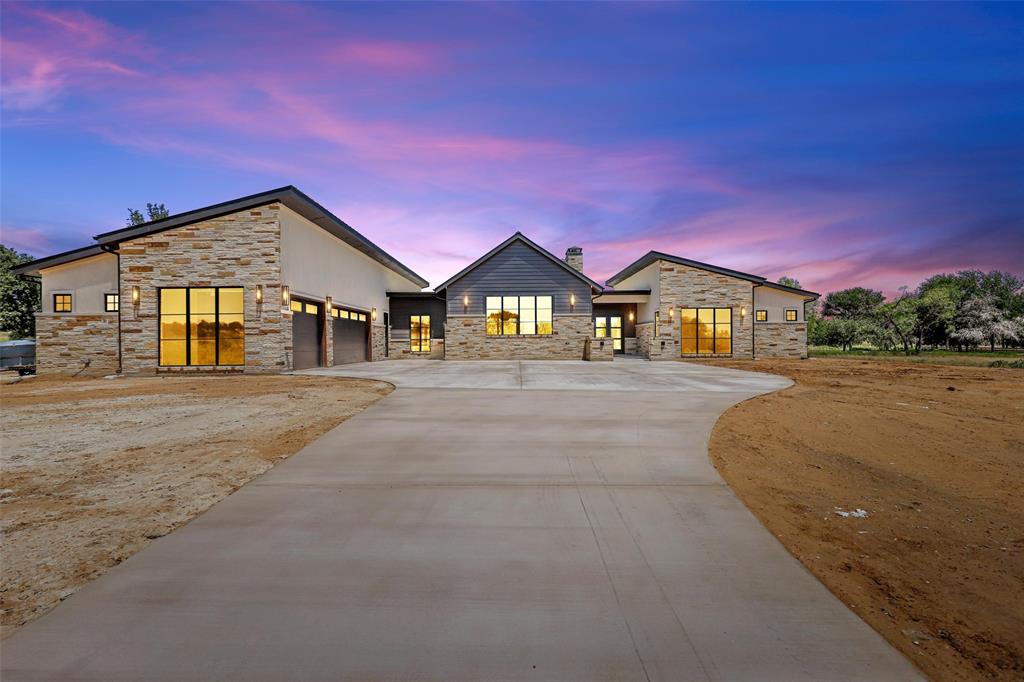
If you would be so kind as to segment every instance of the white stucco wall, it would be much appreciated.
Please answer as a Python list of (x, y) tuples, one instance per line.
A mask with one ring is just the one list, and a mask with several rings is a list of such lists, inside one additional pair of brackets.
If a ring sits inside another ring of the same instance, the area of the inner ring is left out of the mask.
[(765, 286), (754, 287), (754, 310), (767, 310), (767, 322), (772, 323), (785, 322), (784, 310), (789, 309), (797, 309), (797, 322), (805, 322), (804, 295), (782, 291)]
[(335, 304), (369, 311), (375, 307), (379, 314), (388, 310), (387, 291), (421, 291), (418, 285), (353, 248), (285, 206), (281, 206), (280, 222), (282, 283), (289, 287), (293, 296), (306, 297), (318, 300), (331, 296)]
[(117, 257), (112, 254), (105, 253), (40, 270), (42, 285), (42, 313), (53, 313), (53, 293), (72, 293), (72, 313), (91, 314), (104, 312), (104, 293), (117, 293)]
[(656, 261), (650, 265), (619, 282), (614, 288), (615, 290), (650, 289), (650, 296), (648, 300), (637, 304), (637, 323), (648, 323), (654, 321), (654, 314), (660, 307), (660, 280), (659, 276), (661, 261)]

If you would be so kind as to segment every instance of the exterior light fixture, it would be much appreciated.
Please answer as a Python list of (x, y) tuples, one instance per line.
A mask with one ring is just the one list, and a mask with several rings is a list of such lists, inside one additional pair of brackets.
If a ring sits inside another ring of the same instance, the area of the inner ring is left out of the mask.
[(574, 310), (576, 303), (576, 298), (574, 293), (570, 293), (570, 308)]
[(630, 322), (634, 321), (634, 313), (631, 311), (630, 310), (628, 317), (628, 318)]
[(371, 319), (372, 321), (376, 321), (377, 317), (377, 310), (374, 306), (371, 310)]
[(289, 287), (285, 285), (282, 285), (281, 290), (281, 298), (282, 306), (287, 307), (290, 302), (290, 294)]
[(325, 313), (326, 317), (330, 317), (332, 313), (332, 305), (333, 301), (331, 296), (327, 295), (329, 296), (325, 296)]
[(263, 285), (257, 283), (255, 293), (255, 299), (257, 306), (262, 306), (263, 302), (264, 293), (263, 289)]
[(746, 318), (747, 312), (745, 306), (741, 308), (740, 312), (742, 320)]
[(468, 295), (464, 295), (463, 300), (464, 312), (468, 311), (469, 299)]
[(140, 287), (136, 285), (133, 285), (131, 291), (131, 300), (133, 306), (139, 306), (141, 298), (141, 294)]
[(669, 317), (669, 321), (671, 322), (674, 318), (674, 307), (669, 307), (668, 311)]

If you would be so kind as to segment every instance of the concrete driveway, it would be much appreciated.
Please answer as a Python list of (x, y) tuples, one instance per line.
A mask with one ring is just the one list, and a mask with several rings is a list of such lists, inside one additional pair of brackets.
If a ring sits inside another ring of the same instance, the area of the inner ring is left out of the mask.
[(723, 483), (707, 459), (707, 437), (718, 416), (733, 403), (789, 384), (779, 377), (685, 364), (618, 360), (613, 363), (531, 362), (457, 363), (402, 361), (358, 365), (311, 372), (387, 379), (399, 390), (223, 501), (184, 528), (160, 539), (3, 643), (3, 680), (330, 680), (723, 680), (727, 681), (920, 680), (914, 668), (810, 575), (754, 518)]

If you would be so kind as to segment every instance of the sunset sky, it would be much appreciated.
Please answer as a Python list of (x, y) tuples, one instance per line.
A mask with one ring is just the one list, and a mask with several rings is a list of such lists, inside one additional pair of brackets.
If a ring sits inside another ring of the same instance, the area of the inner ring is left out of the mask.
[(161, 201), (174, 213), (293, 183), (436, 285), (518, 229), (559, 256), (573, 243), (584, 248), (587, 274), (600, 282), (651, 248), (773, 278), (793, 274), (806, 288), (823, 292), (858, 284), (894, 291), (935, 272), (969, 268), (1024, 270), (1024, 4), (385, 4), (2, 4), (2, 205), (2, 243), (39, 256), (85, 245), (93, 235), (124, 225), (128, 208)]

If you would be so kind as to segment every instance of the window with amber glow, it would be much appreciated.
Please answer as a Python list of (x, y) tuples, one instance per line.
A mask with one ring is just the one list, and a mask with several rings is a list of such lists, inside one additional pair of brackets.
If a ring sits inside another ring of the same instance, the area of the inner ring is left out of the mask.
[(713, 354), (732, 354), (731, 342), (732, 308), (681, 308), (680, 313), (681, 335), (681, 354), (686, 355)]
[(785, 320), (788, 322), (794, 322), (798, 321), (798, 313), (796, 309), (785, 309)]
[(237, 365), (244, 365), (244, 291), (241, 287), (165, 288), (159, 290), (159, 365), (164, 366)]
[(553, 296), (532, 296), (487, 296), (485, 300), (486, 306), (486, 332), (487, 336), (508, 335), (551, 335), (553, 330)]
[(119, 312), (119, 294), (115, 293), (106, 293), (104, 296), (104, 308), (106, 312)]
[(660, 333), (660, 312), (656, 311), (654, 317), (654, 337), (657, 337)]
[(412, 352), (430, 352), (430, 315), (415, 315), (410, 317), (410, 340)]
[(761, 322), (767, 321), (767, 310), (757, 310), (755, 314), (756, 321)]
[(72, 294), (53, 294), (53, 306), (54, 312), (72, 312)]

